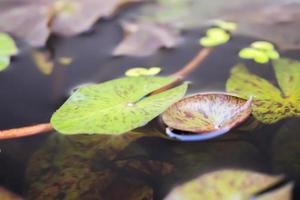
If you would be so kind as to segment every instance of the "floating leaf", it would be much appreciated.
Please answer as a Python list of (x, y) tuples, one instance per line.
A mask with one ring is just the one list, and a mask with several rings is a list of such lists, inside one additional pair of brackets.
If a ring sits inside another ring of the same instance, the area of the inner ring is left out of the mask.
[(0, 71), (3, 71), (4, 70), (9, 66), (10, 62), (10, 57), (4, 56), (0, 56)]
[(131, 77), (146, 76), (150, 76), (157, 75), (161, 70), (161, 68), (157, 67), (153, 67), (149, 69), (145, 68), (132, 68), (126, 71), (125, 74), (127, 76)]
[(226, 86), (227, 92), (233, 92), (240, 95), (245, 98), (253, 96), (252, 110), (255, 118), (264, 123), (269, 124), (274, 123), (282, 119), (290, 117), (300, 117), (300, 78), (300, 62), (298, 61), (284, 58), (273, 61), (275, 74), (276, 74), (277, 81), (281, 89), (279, 89), (266, 80), (254, 74), (250, 73), (244, 65), (240, 64), (234, 67), (231, 72), (231, 75), (227, 82)]
[(16, 55), (18, 51), (18, 50), (14, 41), (13, 38), (11, 38), (8, 34), (4, 33), (1, 33), (0, 31), (0, 56), (9, 56)]
[(153, 91), (174, 81), (176, 78), (166, 77), (126, 77), (102, 83), (86, 86), (79, 89), (75, 92), (57, 112), (55, 112), (51, 119), (51, 122), (55, 129), (64, 134), (80, 134), (85, 133), (108, 134), (121, 134), (138, 127), (142, 126), (160, 114), (172, 104), (182, 98), (187, 88), (187, 84), (183, 84), (174, 88), (161, 93), (144, 97)]
[(235, 31), (237, 29), (237, 25), (236, 23), (222, 20), (216, 20), (215, 19), (214, 24), (220, 28), (225, 30), (231, 32)]
[(277, 59), (280, 57), (279, 53), (275, 50), (273, 44), (270, 43), (265, 41), (256, 41), (251, 44), (250, 47), (247, 47), (243, 49), (239, 52), (239, 56), (242, 58), (247, 59), (252, 59), (256, 61), (258, 63), (265, 63), (269, 62), (270, 59)]
[[(0, 1), (0, 31), (9, 32), (25, 40), (30, 44), (34, 46), (43, 46), (49, 37), (50, 32), (65, 36), (71, 36), (88, 31), (99, 18), (108, 17), (112, 15), (121, 7), (126, 4), (144, 1), (142, 0), (114, 0), (110, 1), (102, 0), (55, 0), (57, 1), (49, 0), (32, 0), (17, 2), (9, 0)], [(14, 23), (7, 23), (12, 22)]]
[(172, 48), (176, 46), (180, 41), (179, 33), (168, 28), (168, 26), (164, 26), (156, 24), (144, 22), (145, 23), (122, 22), (122, 27), (126, 35), (119, 45), (113, 50), (113, 55), (116, 56), (126, 55), (131, 56), (148, 56), (152, 54), (157, 50), (163, 47), (168, 48)]
[(46, 75), (50, 75), (52, 73), (54, 65), (54, 62), (50, 59), (50, 55), (49, 52), (35, 51), (32, 53), (32, 57), (37, 67), (40, 71), (41, 72)]
[(265, 41), (255, 41), (257, 42), (253, 42), (251, 45), (251, 47), (258, 49), (265, 50), (272, 50), (274, 49), (274, 45), (272, 43)]
[(64, 57), (59, 57), (57, 60), (58, 63), (65, 66), (68, 65), (70, 65), (73, 61), (74, 60), (70, 57), (62, 56)]
[[(189, 182), (183, 184), (174, 188), (168, 195), (164, 200), (175, 200), (186, 199), (193, 200), (206, 199), (204, 200), (217, 199), (232, 200), (234, 199), (239, 200), (250, 199), (257, 193), (270, 187), (279, 182), (283, 178), (280, 176), (273, 176), (256, 172), (243, 170), (231, 170), (223, 170), (211, 172), (203, 175)], [(289, 198), (284, 200), (290, 200)]]
[(223, 30), (224, 29), (218, 28), (211, 28), (207, 30), (206, 36), (200, 39), (200, 44), (203, 46), (208, 47), (217, 46), (225, 43), (230, 40), (230, 35)]
[[(177, 102), (166, 110), (162, 115), (162, 119), (167, 126), (167, 134), (171, 137), (181, 140), (202, 140), (215, 137), (225, 133), (245, 120), (251, 113), (251, 99), (247, 101), (239, 97), (223, 93), (201, 93), (187, 97)], [(171, 129), (183, 131), (196, 134), (183, 135), (172, 133)]]

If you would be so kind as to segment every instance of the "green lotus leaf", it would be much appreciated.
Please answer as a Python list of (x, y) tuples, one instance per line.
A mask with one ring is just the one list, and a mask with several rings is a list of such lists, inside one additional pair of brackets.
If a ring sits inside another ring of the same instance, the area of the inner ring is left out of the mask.
[[(205, 174), (199, 177), (181, 185), (174, 187), (165, 199), (166, 200), (184, 199), (193, 200), (205, 199), (206, 200), (216, 199), (231, 200), (235, 199), (238, 200), (247, 199), (251, 199), (257, 193), (270, 187), (279, 182), (283, 178), (280, 176), (273, 176), (252, 171), (240, 170), (228, 169), (224, 169), (226, 170), (215, 171)], [(291, 193), (291, 190), (288, 191)]]
[(153, 67), (149, 69), (145, 68), (132, 68), (126, 71), (125, 74), (127, 76), (131, 77), (146, 76), (150, 76), (157, 75), (159, 72), (160, 74), (161, 68), (157, 67)]
[(282, 119), (290, 117), (300, 117), (300, 62), (286, 58), (281, 58), (273, 61), (274, 69), (278, 84), (280, 89), (276, 87), (268, 81), (254, 74), (250, 73), (244, 65), (240, 64), (234, 67), (231, 72), (231, 75), (226, 84), (226, 90), (240, 95), (245, 98), (253, 96), (252, 109), (254, 117), (264, 123), (269, 124), (274, 123)]
[(9, 66), (10, 62), (10, 57), (6, 56), (0, 56), (0, 71), (3, 71), (4, 70)]
[(232, 32), (236, 30), (237, 29), (237, 25), (236, 23), (222, 20), (218, 20), (214, 21), (214, 24), (220, 28), (225, 30), (228, 31)]
[(263, 64), (268, 63), (270, 59), (269, 58), (267, 54), (263, 52), (259, 53), (258, 54), (255, 58), (254, 57), (255, 62)]
[(272, 43), (264, 41), (255, 41), (257, 42), (253, 42), (251, 45), (251, 47), (262, 50), (272, 50), (274, 49), (274, 45)]
[(246, 59), (253, 59), (255, 62), (265, 64), (263, 63), (268, 63), (270, 59), (274, 60), (279, 58), (280, 57), (279, 53), (275, 50), (273, 44), (270, 43), (265, 41), (256, 41), (251, 44), (250, 47), (247, 47), (243, 49), (239, 52), (239, 57)]
[(55, 112), (51, 119), (51, 123), (55, 129), (62, 133), (67, 134), (95, 133), (98, 134), (122, 134), (138, 127), (142, 126), (160, 114), (172, 104), (183, 97), (187, 88), (187, 84), (183, 84), (167, 91), (152, 95), (145, 96), (153, 91), (174, 81), (176, 78), (168, 77), (126, 77), (99, 84), (85, 86), (79, 89)]
[(14, 41), (8, 34), (1, 32), (0, 33), (0, 56), (9, 56), (16, 55), (18, 51), (18, 50)]
[(271, 59), (275, 59), (273, 60), (278, 59), (280, 58), (280, 57), (279, 53), (275, 50), (268, 50), (267, 52), (266, 50), (266, 55)]
[(230, 37), (231, 36), (222, 29), (220, 28), (211, 28), (207, 30), (206, 36), (200, 39), (200, 43), (202, 46), (209, 47), (217, 46), (225, 43), (229, 41)]

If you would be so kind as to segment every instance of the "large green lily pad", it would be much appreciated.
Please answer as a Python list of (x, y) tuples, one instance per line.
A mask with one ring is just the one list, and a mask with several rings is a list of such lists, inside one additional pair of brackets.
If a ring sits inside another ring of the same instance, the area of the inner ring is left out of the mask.
[(161, 93), (145, 97), (145, 96), (153, 91), (174, 81), (175, 79), (171, 77), (126, 77), (99, 84), (95, 84), (83, 87), (76, 91), (58, 110), (52, 117), (51, 122), (55, 129), (62, 133), (67, 134), (95, 133), (102, 134), (122, 134), (138, 127), (142, 126), (157, 116), (169, 107), (169, 106), (183, 97), (187, 88), (186, 83)]
[(277, 81), (280, 89), (275, 86), (267, 80), (263, 78), (251, 73), (244, 65), (240, 64), (234, 67), (231, 72), (231, 76), (228, 80), (226, 86), (227, 91), (236, 93), (244, 97), (248, 97), (253, 96), (252, 111), (255, 118), (264, 123), (269, 124), (274, 123), (282, 119), (290, 117), (300, 117), (300, 62), (298, 61), (286, 58), (283, 58), (273, 61), (274, 69)]

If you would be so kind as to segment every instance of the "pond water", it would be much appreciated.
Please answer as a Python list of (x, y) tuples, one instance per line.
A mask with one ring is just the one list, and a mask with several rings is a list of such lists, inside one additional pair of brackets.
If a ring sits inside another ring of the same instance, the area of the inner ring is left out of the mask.
[[(163, 199), (174, 186), (210, 171), (227, 168), (246, 169), (263, 172), (270, 174), (285, 174), (289, 180), (295, 181), (294, 199), (300, 199), (300, 191), (299, 187), (300, 179), (300, 118), (282, 120), (275, 124), (269, 125), (257, 124), (253, 127), (253, 119), (242, 126), (231, 131), (225, 135), (212, 140), (188, 143), (183, 143), (159, 137), (165, 135), (158, 119), (154, 120), (145, 127), (133, 131), (121, 137), (111, 136), (64, 136), (57, 133), (53, 133), (19, 139), (0, 141), (0, 185), (29, 199), (152, 199)], [(161, 66), (163, 70), (162, 75), (167, 75), (176, 71), (192, 58), (199, 50), (198, 39), (202, 32), (198, 30), (185, 32), (185, 39), (179, 47), (173, 50), (162, 50), (152, 56), (141, 58), (127, 57), (111, 58), (110, 53), (122, 37), (120, 28), (115, 20), (98, 23), (91, 33), (67, 39), (54, 37), (49, 41), (48, 46), (55, 59), (61, 56), (69, 56), (73, 58), (73, 63), (68, 66), (56, 66), (53, 73), (48, 76), (43, 75), (36, 67), (31, 58), (29, 49), (23, 52), (12, 63), (10, 69), (0, 74), (0, 91), (1, 96), (0, 113), (0, 129), (5, 129), (49, 121), (52, 113), (65, 101), (73, 88), (79, 85), (92, 82), (101, 82), (122, 76), (126, 70), (132, 67), (147, 66)], [(228, 44), (218, 47), (203, 63), (198, 69), (187, 78), (192, 83), (187, 93), (193, 93), (207, 91), (224, 91), (231, 67), (239, 61), (237, 57), (238, 49), (246, 46), (255, 39), (236, 35)], [(275, 82), (272, 67), (258, 65), (248, 62), (254, 72)], [(299, 51), (281, 52), (288, 57), (299, 59)]]

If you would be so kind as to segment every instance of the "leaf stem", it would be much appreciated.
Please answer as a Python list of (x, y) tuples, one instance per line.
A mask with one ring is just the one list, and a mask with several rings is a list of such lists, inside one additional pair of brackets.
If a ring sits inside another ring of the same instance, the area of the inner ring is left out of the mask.
[(45, 123), (43, 124), (39, 124), (31, 126), (21, 127), (23, 128), (17, 128), (6, 130), (0, 131), (0, 140), (6, 139), (10, 139), (22, 137), (38, 134), (51, 131), (54, 129), (50, 123)]
[[(153, 95), (167, 90), (174, 87), (175, 86), (180, 83), (183, 79), (197, 68), (212, 51), (214, 49), (210, 48), (202, 48), (197, 54), (194, 58), (179, 70), (173, 74), (169, 75), (176, 78), (174, 81), (169, 84), (162, 87), (150, 93), (149, 95)], [(0, 140), (17, 138), (34, 135), (38, 134), (52, 131), (54, 129), (50, 123), (42, 123), (44, 124), (39, 124), (31, 126), (23, 127), (0, 131)]]
[(206, 48), (208, 47), (201, 49), (191, 61), (190, 61), (179, 70), (173, 74), (169, 75), (176, 78), (174, 81), (160, 88), (153, 91), (148, 95), (145, 96), (147, 96), (154, 95), (163, 92), (176, 86), (177, 85), (179, 85), (183, 79), (196, 69), (205, 59), (208, 55), (212, 52), (213, 48)]
[(201, 49), (193, 59), (184, 66), (178, 71), (171, 75), (171, 76), (176, 77), (176, 78), (181, 80), (183, 79), (197, 68), (205, 59), (208, 55), (212, 52), (213, 48), (206, 48), (208, 47)]

